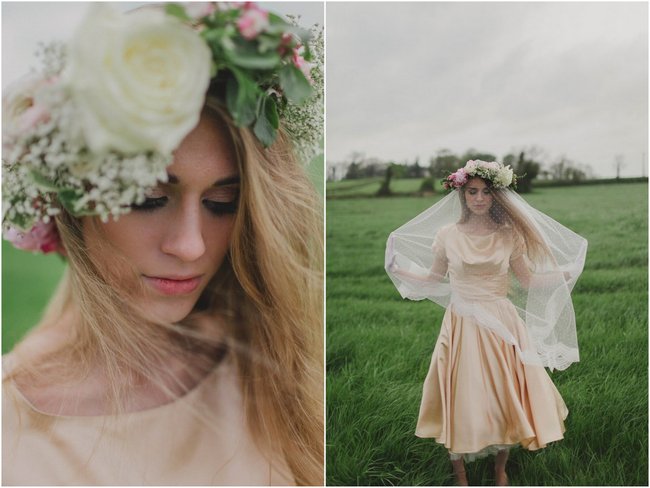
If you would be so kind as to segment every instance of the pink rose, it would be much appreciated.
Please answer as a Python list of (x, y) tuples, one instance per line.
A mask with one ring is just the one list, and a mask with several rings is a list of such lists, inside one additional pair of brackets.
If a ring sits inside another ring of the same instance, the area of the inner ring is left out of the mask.
[(305, 78), (311, 82), (311, 66), (302, 56), (298, 48), (294, 48), (292, 60), (294, 65), (304, 74)]
[(26, 131), (32, 129), (38, 124), (48, 122), (50, 119), (50, 114), (46, 107), (34, 101), (34, 104), (25, 110), (18, 118), (18, 126), (21, 131)]
[(3, 237), (18, 249), (36, 252), (40, 251), (44, 253), (59, 252), (63, 250), (57, 228), (54, 222), (51, 221), (46, 224), (39, 222), (27, 232), (22, 232), (13, 227), (5, 231)]
[(237, 26), (241, 34), (245, 39), (250, 40), (255, 39), (263, 30), (269, 26), (269, 16), (268, 12), (260, 8), (252, 2), (247, 2), (244, 6), (244, 11), (237, 21)]
[(464, 185), (467, 181), (468, 175), (464, 168), (460, 168), (455, 172), (449, 175), (447, 179), (451, 182), (451, 187), (458, 188)]
[(213, 2), (188, 2), (183, 4), (182, 4), (186, 11), (187, 15), (194, 19), (200, 19), (208, 16), (212, 14), (216, 9), (216, 4)]

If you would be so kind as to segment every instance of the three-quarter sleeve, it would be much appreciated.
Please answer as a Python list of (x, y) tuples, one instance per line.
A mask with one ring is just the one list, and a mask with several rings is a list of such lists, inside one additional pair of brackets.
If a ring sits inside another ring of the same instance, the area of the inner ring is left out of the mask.
[(432, 250), (435, 260), (446, 260), (447, 258), (445, 246), (444, 229), (442, 229), (438, 232), (437, 232), (434, 238), (432, 246)]

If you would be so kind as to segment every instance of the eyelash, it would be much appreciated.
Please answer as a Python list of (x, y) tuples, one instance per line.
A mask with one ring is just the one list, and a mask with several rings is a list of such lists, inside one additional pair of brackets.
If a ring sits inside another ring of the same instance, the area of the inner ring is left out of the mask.
[[(470, 196), (471, 195), (474, 195), (479, 192), (476, 191), (473, 191), (471, 188), (469, 191)], [(484, 192), (484, 195), (489, 195), (492, 193), (489, 190)]]
[[(218, 202), (210, 200), (203, 200), (203, 203), (206, 208), (215, 215), (218, 216), (234, 214), (237, 209), (237, 202), (236, 200), (229, 202)], [(158, 197), (156, 198), (146, 198), (144, 202), (140, 204), (134, 204), (130, 207), (135, 211), (152, 212), (159, 208), (164, 207), (167, 203), (168, 197)]]

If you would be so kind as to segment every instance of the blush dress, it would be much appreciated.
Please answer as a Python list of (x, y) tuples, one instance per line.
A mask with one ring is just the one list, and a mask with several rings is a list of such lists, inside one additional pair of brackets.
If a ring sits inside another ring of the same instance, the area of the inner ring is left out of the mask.
[[(44, 413), (31, 404), (10, 379), (3, 383), (2, 485), (175, 485), (254, 485), (295, 485), (294, 480), (286, 464), (280, 460), (271, 460), (258, 449), (246, 422), (237, 366), (230, 356), (224, 360), (186, 395), (170, 403), (150, 409), (114, 416), (63, 416)], [(209, 425), (193, 412), (208, 412), (219, 420)], [(5, 374), (11, 369), (11, 354), (4, 358)]]
[[(447, 307), (424, 384), (416, 435), (423, 438), (433, 438), (448, 449), (452, 460), (463, 458), (468, 461), (517, 445), (529, 450), (537, 450), (563, 437), (568, 409), (543, 366), (522, 363), (515, 347), (470, 315), (459, 313), (453, 302)], [(494, 317), (519, 341), (527, 341), (525, 326), (507, 295), (510, 287), (510, 263), (525, 254), (523, 240), (511, 230), (502, 229), (487, 235), (469, 235), (454, 224), (440, 230), (433, 245), (434, 258), (447, 268), (453, 295), (465, 303), (477, 304)]]

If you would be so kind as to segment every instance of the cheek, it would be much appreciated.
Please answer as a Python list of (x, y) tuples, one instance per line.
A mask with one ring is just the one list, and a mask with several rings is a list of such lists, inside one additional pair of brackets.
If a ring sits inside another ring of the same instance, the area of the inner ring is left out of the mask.
[(208, 227), (205, 234), (206, 244), (206, 253), (211, 263), (218, 268), (229, 250), (232, 239), (235, 224), (235, 220), (234, 216), (216, 218)]
[(143, 250), (148, 248), (148, 229), (141, 226), (136, 226), (123, 216), (117, 221), (111, 221), (105, 224), (97, 221), (93, 221), (89, 218), (83, 224), (83, 235), (88, 251), (89, 258), (102, 278), (117, 289), (126, 289), (129, 293), (133, 293), (137, 274), (137, 264), (142, 261)]

